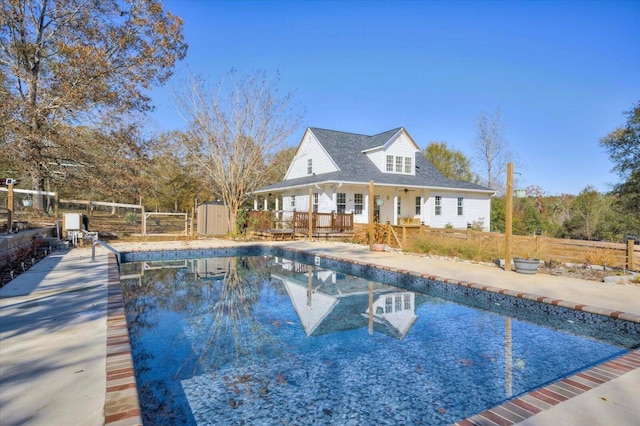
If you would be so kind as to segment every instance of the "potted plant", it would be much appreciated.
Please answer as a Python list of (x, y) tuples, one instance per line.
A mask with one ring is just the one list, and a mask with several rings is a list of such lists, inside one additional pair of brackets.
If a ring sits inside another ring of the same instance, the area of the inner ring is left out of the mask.
[(372, 250), (380, 252), (385, 251), (385, 246), (386, 232), (384, 227), (385, 226), (377, 223), (370, 225), (368, 234), (372, 240)]

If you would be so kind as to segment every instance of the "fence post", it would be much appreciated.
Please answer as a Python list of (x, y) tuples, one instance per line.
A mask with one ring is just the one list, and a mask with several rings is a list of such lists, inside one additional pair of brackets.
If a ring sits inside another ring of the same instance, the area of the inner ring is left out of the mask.
[(634, 246), (635, 242), (634, 239), (628, 239), (627, 242), (627, 264), (626, 266), (628, 270), (634, 270)]
[(54, 218), (57, 219), (58, 219), (59, 209), (59, 193), (57, 192), (55, 192), (54, 199)]
[(14, 200), (14, 186), (13, 182), (8, 184), (7, 203), (7, 211), (8, 209), (7, 218), (7, 233), (10, 234), (13, 229), (13, 222)]

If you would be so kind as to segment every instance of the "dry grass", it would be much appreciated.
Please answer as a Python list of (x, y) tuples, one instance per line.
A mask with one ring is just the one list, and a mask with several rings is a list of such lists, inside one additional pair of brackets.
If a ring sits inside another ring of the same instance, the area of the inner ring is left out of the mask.
[(499, 258), (504, 251), (496, 244), (494, 239), (486, 239), (481, 237), (464, 239), (462, 238), (458, 239), (434, 236), (420, 236), (413, 239), (407, 244), (406, 251), (442, 256), (460, 258), (481, 262), (489, 262)]
[(587, 252), (585, 257), (584, 262), (591, 265), (597, 265), (608, 266), (614, 264), (615, 258), (615, 254), (612, 250), (604, 248), (597, 248)]

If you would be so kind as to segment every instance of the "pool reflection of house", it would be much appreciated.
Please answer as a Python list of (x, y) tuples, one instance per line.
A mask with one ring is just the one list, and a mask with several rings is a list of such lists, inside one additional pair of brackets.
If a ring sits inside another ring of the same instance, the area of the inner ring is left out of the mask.
[[(283, 259), (278, 259), (279, 273), (273, 270), (271, 276), (282, 281), (307, 336), (316, 336), (336, 332), (367, 327), (370, 315), (372, 316), (374, 330), (400, 339), (404, 338), (415, 322), (416, 297), (415, 293), (359, 278)], [(373, 312), (369, 311), (369, 299), (371, 293), (373, 297)]]

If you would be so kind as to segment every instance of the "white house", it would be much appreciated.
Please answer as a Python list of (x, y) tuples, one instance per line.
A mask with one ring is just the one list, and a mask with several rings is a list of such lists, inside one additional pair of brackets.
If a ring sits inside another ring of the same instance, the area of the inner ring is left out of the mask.
[(354, 213), (354, 223), (368, 223), (369, 182), (374, 181), (374, 220), (381, 223), (402, 224), (409, 221), (439, 228), (450, 226), (457, 228), (466, 228), (470, 224), (478, 226), (487, 232), (490, 228), (490, 205), (494, 190), (474, 183), (452, 180), (441, 174), (422, 154), (419, 148), (404, 128), (398, 128), (371, 136), (314, 128), (307, 128), (283, 181), (259, 189), (253, 194), (262, 198), (262, 203), (254, 202), (254, 209), (273, 207), (281, 211), (309, 211), (309, 188), (312, 193), (312, 209), (317, 212)]

